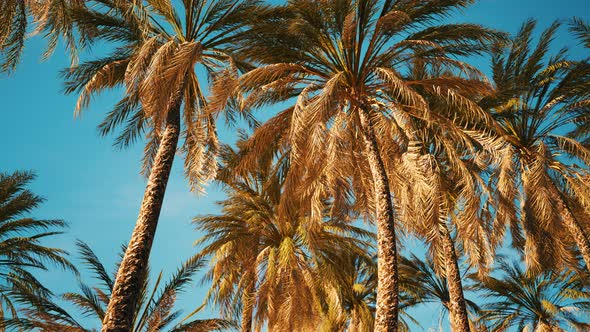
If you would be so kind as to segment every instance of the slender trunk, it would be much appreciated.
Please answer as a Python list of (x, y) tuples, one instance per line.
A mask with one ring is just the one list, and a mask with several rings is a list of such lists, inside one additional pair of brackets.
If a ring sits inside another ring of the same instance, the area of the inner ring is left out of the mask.
[(449, 309), (450, 313), (449, 318), (451, 325), (452, 331), (457, 332), (470, 332), (470, 326), (463, 290), (460, 272), (455, 247), (448, 228), (446, 224), (442, 224), (440, 227), (440, 232), (444, 253), (446, 278), (449, 291), (449, 299), (450, 297)]
[(169, 177), (172, 167), (180, 134), (180, 103), (170, 110), (167, 117), (166, 127), (161, 140), (151, 171), (135, 228), (116, 277), (115, 283), (103, 323), (102, 332), (128, 332), (132, 330), (133, 317), (140, 294), (143, 280), (147, 271), (148, 261)]
[(241, 332), (252, 332), (253, 317), (254, 307), (254, 298), (256, 290), (256, 273), (251, 277), (252, 279), (250, 283), (242, 296), (242, 305)]
[(378, 281), (376, 305), (375, 332), (392, 332), (398, 330), (398, 307), (399, 303), (398, 292), (398, 274), (396, 240), (394, 220), (394, 213), (388, 178), (380, 152), (368, 109), (360, 106), (359, 113), (366, 154), (373, 178), (375, 197), (375, 217), (377, 225), (378, 265)]
[(589, 272), (590, 270), (590, 239), (587, 233), (571, 212), (571, 210), (558, 188), (553, 184), (551, 184), (551, 191), (557, 204), (557, 208), (562, 217), (564, 224), (575, 241), (586, 265)]

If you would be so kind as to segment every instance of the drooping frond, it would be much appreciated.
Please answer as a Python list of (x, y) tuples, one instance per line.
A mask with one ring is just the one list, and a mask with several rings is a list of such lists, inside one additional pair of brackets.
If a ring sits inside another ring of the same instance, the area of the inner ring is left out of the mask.
[(50, 56), (56, 48), (61, 38), (71, 55), (73, 64), (77, 59), (78, 47), (77, 39), (82, 39), (80, 44), (84, 44), (84, 33), (78, 38), (75, 33), (74, 12), (85, 5), (83, 0), (56, 0), (52, 1), (46, 0), (39, 1), (27, 0), (5, 0), (0, 5), (0, 72), (10, 72), (16, 69), (22, 55), (26, 40), (30, 35), (43, 34), (47, 41), (47, 47), (42, 58)]

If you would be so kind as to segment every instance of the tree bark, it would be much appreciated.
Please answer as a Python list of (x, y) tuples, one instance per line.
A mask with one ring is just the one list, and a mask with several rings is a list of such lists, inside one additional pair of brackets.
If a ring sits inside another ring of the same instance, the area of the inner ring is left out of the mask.
[(551, 184), (551, 190), (555, 200), (557, 208), (567, 229), (575, 241), (582, 256), (588, 270), (590, 273), (590, 239), (587, 233), (576, 219), (567, 203), (557, 187), (553, 184)]
[(376, 136), (367, 106), (359, 107), (359, 114), (366, 155), (373, 178), (375, 199), (375, 218), (377, 226), (378, 261), (378, 281), (376, 305), (375, 332), (396, 332), (398, 328), (398, 308), (399, 304), (398, 289), (398, 274), (396, 241), (393, 206), (388, 177), (380, 153)]
[(247, 288), (242, 296), (242, 305), (241, 332), (252, 332), (253, 317), (254, 307), (254, 298), (256, 290), (256, 279), (257, 275), (255, 272)]
[(556, 331), (561, 331), (561, 329), (557, 329), (550, 325), (542, 321), (539, 321), (535, 329), (535, 332), (551, 332), (555, 330)]
[(449, 296), (450, 300), (449, 307), (450, 312), (449, 317), (452, 331), (457, 332), (470, 332), (470, 328), (469, 319), (464, 296), (462, 284), (461, 275), (458, 264), (458, 260), (452, 237), (446, 224), (440, 224), (440, 232), (444, 253), (446, 278), (449, 291)]
[(118, 271), (111, 297), (103, 322), (102, 332), (127, 332), (131, 331), (137, 304), (139, 299), (143, 281), (147, 272), (148, 261), (159, 218), (168, 180), (170, 175), (180, 135), (180, 103), (171, 108), (167, 116), (166, 126), (152, 167), (139, 214), (132, 236)]

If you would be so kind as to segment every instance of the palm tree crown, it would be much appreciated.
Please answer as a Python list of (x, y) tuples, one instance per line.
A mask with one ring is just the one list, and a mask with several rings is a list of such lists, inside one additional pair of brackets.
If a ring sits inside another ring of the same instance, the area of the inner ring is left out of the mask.
[(75, 270), (65, 257), (66, 252), (60, 249), (45, 246), (42, 242), (48, 238), (61, 233), (61, 229), (66, 228), (66, 223), (61, 220), (38, 219), (27, 216), (45, 200), (26, 188), (35, 177), (33, 172), (15, 172), (11, 174), (0, 173), (0, 305), (5, 309), (1, 309), (2, 316), (16, 318), (19, 305), (23, 300), (23, 294), (30, 293), (42, 298), (52, 295), (50, 291), (32, 274), (33, 270), (47, 270), (50, 264), (54, 264), (63, 268)]
[[(325, 219), (319, 222), (313, 221), (304, 214), (295, 213), (285, 216), (279, 215), (277, 211), (281, 201), (288, 198), (283, 196), (284, 176), (289, 159), (279, 158), (279, 162), (261, 163), (260, 169), (239, 175), (226, 166), (236, 163), (239, 154), (225, 146), (223, 156), (225, 166), (220, 174), (222, 182), (226, 188), (228, 198), (220, 203), (222, 214), (197, 217), (194, 223), (206, 234), (197, 242), (203, 246), (200, 256), (211, 257), (212, 266), (207, 276), (212, 282), (210, 299), (220, 305), (224, 314), (235, 317), (241, 313), (232, 311), (241, 308), (242, 331), (253, 331), (267, 325), (270, 331), (293, 330), (314, 330), (318, 328), (320, 318), (318, 312), (325, 286), (337, 284), (346, 273), (345, 268), (353, 268), (345, 255), (350, 252), (363, 257), (371, 236), (369, 232), (349, 224), (349, 220)], [(326, 201), (325, 212), (330, 207)]]
[(123, 125), (123, 129), (114, 143), (120, 147), (128, 146), (144, 135), (149, 139), (145, 149), (143, 172), (149, 174), (165, 126), (168, 113), (173, 113), (183, 105), (182, 122), (184, 126), (182, 151), (185, 157), (185, 170), (192, 186), (197, 189), (202, 182), (215, 176), (216, 163), (214, 157), (218, 147), (215, 121), (217, 116), (207, 105), (205, 94), (206, 86), (199, 78), (204, 73), (213, 82), (242, 68), (243, 64), (231, 52), (229, 46), (244, 35), (245, 19), (262, 9), (256, 0), (220, 0), (216, 1), (182, 1), (182, 12), (169, 1), (93, 1), (96, 5), (76, 12), (76, 22), (86, 33), (90, 41), (117, 41), (125, 46), (115, 47), (114, 52), (102, 58), (86, 62), (64, 71), (67, 93), (80, 92), (76, 113), (88, 105), (91, 96), (104, 90), (119, 86), (125, 87), (127, 93), (115, 106), (99, 127), (101, 133), (107, 135)]
[(501, 261), (499, 269), (501, 276), (484, 278), (478, 288), (489, 298), (490, 302), (482, 306), (481, 317), (480, 321), (490, 327), (491, 331), (503, 331), (516, 326), (520, 332), (526, 330), (544, 332), (573, 330), (578, 331), (586, 331), (590, 326), (584, 319), (590, 310), (590, 304), (586, 280), (570, 271), (562, 274), (549, 272), (541, 274), (533, 274), (525, 272), (518, 264), (509, 264)]
[(513, 245), (524, 252), (529, 267), (557, 267), (562, 261), (575, 266), (576, 261), (569, 249), (575, 242), (583, 255), (587, 266), (590, 266), (590, 245), (585, 215), (588, 210), (586, 195), (588, 183), (584, 180), (590, 154), (586, 147), (574, 138), (577, 134), (576, 124), (584, 119), (588, 100), (580, 92), (584, 85), (582, 78), (586, 75), (578, 63), (568, 60), (565, 48), (551, 56), (549, 49), (560, 24), (554, 23), (540, 35), (538, 42), (534, 44), (532, 36), (537, 22), (530, 20), (524, 24), (511, 43), (495, 48), (492, 63), (493, 76), (497, 91), (493, 96), (483, 99), (481, 103), (483, 107), (490, 110), (504, 132), (504, 137), (512, 146), (501, 152), (503, 159), (492, 178), (498, 193), (497, 234), (503, 235), (505, 228), (509, 227), (513, 238)]
[[(416, 2), (351, 0), (345, 1), (289, 1), (287, 6), (265, 15), (266, 23), (258, 23), (244, 44), (243, 53), (262, 66), (243, 75), (235, 88), (243, 94), (239, 105), (246, 109), (295, 98), (295, 105), (280, 113), (256, 131), (252, 139), (253, 153), (259, 153), (267, 147), (289, 148), (292, 160), (292, 165), (286, 187), (286, 195), (307, 197), (313, 217), (321, 218), (322, 197), (334, 197), (337, 206), (354, 196), (359, 207), (370, 208), (375, 212), (367, 215), (378, 224), (379, 284), (376, 326), (396, 326), (397, 287), (395, 235), (390, 183), (392, 163), (399, 158), (408, 141), (417, 139), (412, 121), (434, 122), (455, 136), (457, 142), (472, 141), (458, 128), (459, 124), (489, 123), (492, 119), (474, 103), (459, 92), (466, 89), (484, 94), (488, 87), (478, 80), (482, 77), (478, 71), (459, 61), (454, 57), (482, 52), (487, 43), (499, 37), (496, 33), (473, 24), (436, 24), (437, 19), (449, 14), (455, 9), (469, 5), (471, 1)], [(431, 79), (408, 79), (408, 69), (417, 62), (428, 68), (437, 67), (445, 75)], [(427, 98), (442, 100), (449, 106), (446, 114), (434, 114), (428, 106)]]

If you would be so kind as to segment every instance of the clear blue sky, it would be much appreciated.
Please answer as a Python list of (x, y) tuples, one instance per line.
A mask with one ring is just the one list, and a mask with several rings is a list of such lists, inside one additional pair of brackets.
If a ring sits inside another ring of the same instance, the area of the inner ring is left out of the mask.
[[(66, 220), (71, 226), (67, 234), (52, 240), (50, 244), (74, 252), (74, 240), (80, 239), (88, 243), (109, 268), (113, 266), (119, 252), (120, 245), (127, 242), (135, 222), (144, 190), (145, 180), (138, 174), (143, 144), (138, 144), (129, 150), (117, 151), (111, 145), (112, 139), (99, 137), (96, 128), (106, 111), (110, 110), (120, 93), (116, 91), (96, 97), (91, 106), (80, 118), (74, 119), (73, 112), (76, 96), (63, 96), (58, 71), (68, 65), (68, 60), (61, 51), (44, 63), (39, 60), (44, 44), (37, 38), (28, 43), (22, 63), (15, 74), (9, 77), (0, 77), (0, 171), (9, 172), (20, 169), (33, 169), (39, 174), (33, 186), (34, 191), (48, 200), (34, 215), (40, 218), (58, 218)], [(171, 272), (185, 259), (197, 251), (191, 244), (201, 236), (192, 228), (191, 219), (196, 215), (217, 212), (214, 202), (224, 197), (216, 187), (209, 187), (207, 196), (199, 197), (189, 192), (180, 167), (181, 163), (178, 159), (169, 184), (152, 255), (152, 270), (158, 272), (162, 269)], [(514, 33), (525, 19), (531, 17), (538, 18), (542, 27), (547, 27), (554, 19), (567, 19), (576, 15), (590, 21), (590, 0), (480, 0), (475, 6), (455, 16), (455, 20), (475, 22)], [(43, 275), (48, 286), (58, 293), (73, 290), (76, 286), (75, 278), (66, 273), (54, 271)], [(438, 327), (438, 308), (425, 308), (416, 315), (426, 330)], [(182, 297), (188, 311), (201, 303), (206, 288), (195, 287)], [(557, 43), (572, 46), (573, 40), (564, 31)], [(231, 130), (221, 129), (221, 137), (229, 144), (234, 136)]]

